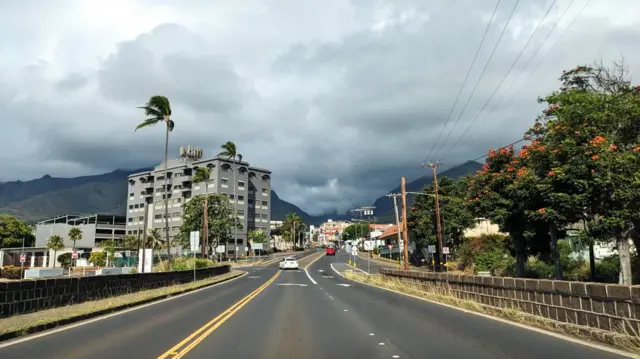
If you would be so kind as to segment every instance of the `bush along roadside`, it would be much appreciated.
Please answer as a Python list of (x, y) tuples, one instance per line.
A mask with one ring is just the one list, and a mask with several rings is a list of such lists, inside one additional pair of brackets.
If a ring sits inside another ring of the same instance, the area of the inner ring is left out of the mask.
[(88, 302), (21, 315), (0, 319), (0, 341), (4, 341), (65, 325), (74, 323), (157, 301), (225, 282), (243, 276), (247, 273), (235, 270), (227, 273), (193, 282), (138, 292), (117, 297)]

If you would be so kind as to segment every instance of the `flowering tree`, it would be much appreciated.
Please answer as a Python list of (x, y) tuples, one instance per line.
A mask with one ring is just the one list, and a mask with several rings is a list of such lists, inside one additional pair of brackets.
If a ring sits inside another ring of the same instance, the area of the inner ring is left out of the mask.
[[(527, 228), (526, 203), (521, 202), (521, 198), (519, 198), (517, 188), (523, 185), (521, 179), (529, 174), (529, 169), (523, 166), (521, 158), (514, 153), (513, 145), (499, 150), (490, 150), (483, 168), (474, 175), (468, 178), (468, 188), (469, 193), (468, 204), (471, 211), (478, 217), (488, 218), (499, 226), (501, 231), (509, 233), (516, 257), (516, 276), (521, 277), (525, 275), (525, 265), (527, 256), (525, 232)], [(520, 155), (526, 155), (527, 149), (525, 148)]]

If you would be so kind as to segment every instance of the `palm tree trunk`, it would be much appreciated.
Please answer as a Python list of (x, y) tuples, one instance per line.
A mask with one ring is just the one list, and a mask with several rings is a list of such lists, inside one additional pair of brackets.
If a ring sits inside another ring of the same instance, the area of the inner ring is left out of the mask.
[(165, 137), (164, 165), (164, 192), (165, 226), (165, 231), (167, 247), (168, 261), (171, 262), (171, 243), (169, 235), (168, 200), (168, 180), (167, 176), (168, 166), (168, 154), (169, 132), (169, 128), (170, 127), (166, 126)]
[(53, 257), (53, 268), (57, 267), (56, 266), (56, 251), (54, 248)]
[(204, 213), (203, 226), (203, 230), (201, 254), (202, 258), (204, 259), (207, 251), (206, 247), (208, 235), (208, 179), (205, 183), (206, 188), (203, 215)]
[(235, 244), (234, 252), (235, 256), (235, 260), (236, 262), (238, 257), (237, 250), (238, 252), (237, 231), (237, 196), (236, 192), (237, 188), (236, 178), (237, 164), (235, 161), (235, 156), (233, 160), (234, 165), (233, 180), (234, 203), (234, 212), (233, 217), (234, 221), (234, 246)]

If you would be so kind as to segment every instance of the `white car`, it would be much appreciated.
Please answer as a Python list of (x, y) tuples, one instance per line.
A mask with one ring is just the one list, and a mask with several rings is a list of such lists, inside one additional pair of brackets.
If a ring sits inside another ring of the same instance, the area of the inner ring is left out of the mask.
[(282, 269), (298, 269), (298, 263), (295, 257), (287, 257), (279, 263), (279, 268)]

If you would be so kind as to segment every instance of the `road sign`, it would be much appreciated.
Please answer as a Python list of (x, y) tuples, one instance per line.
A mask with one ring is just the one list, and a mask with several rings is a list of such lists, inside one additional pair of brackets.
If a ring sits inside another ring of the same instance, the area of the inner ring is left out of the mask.
[(72, 253), (72, 259), (77, 259), (78, 257), (78, 251), (75, 251), (75, 249)]
[(263, 248), (263, 244), (261, 243), (254, 243), (252, 247), (255, 250), (262, 250)]
[(26, 254), (22, 253), (21, 255), (20, 253), (20, 263), (25, 263), (26, 261)]
[(355, 256), (357, 255), (358, 251), (356, 246), (352, 246), (351, 249), (352, 255)]
[(428, 245), (428, 253), (434, 253), (436, 252), (436, 248), (435, 245)]
[(449, 247), (443, 247), (443, 254), (450, 254), (450, 252)]
[(190, 248), (191, 252), (196, 252), (200, 250), (200, 241), (199, 239), (200, 235), (199, 231), (191, 231), (190, 234)]

